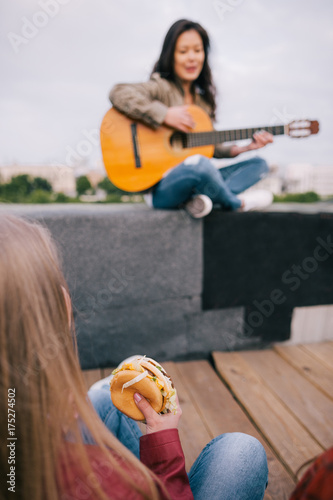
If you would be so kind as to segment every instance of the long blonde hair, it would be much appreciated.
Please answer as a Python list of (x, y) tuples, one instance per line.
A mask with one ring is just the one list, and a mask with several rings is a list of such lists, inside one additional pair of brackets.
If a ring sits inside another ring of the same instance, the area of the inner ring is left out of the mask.
[[(74, 332), (68, 321), (68, 311), (64, 291), (67, 286), (60, 268), (57, 252), (48, 230), (40, 225), (14, 216), (0, 216), (0, 381), (1, 407), (0, 426), (2, 439), (10, 438), (7, 413), (9, 389), (15, 390), (15, 450), (15, 493), (21, 500), (59, 500), (61, 487), (59, 476), (59, 456), (64, 463), (64, 471), (70, 464), (68, 454), (62, 452), (65, 442), (64, 433), (69, 432), (75, 442), (75, 461), (90, 480), (88, 486), (93, 498), (104, 500), (108, 498), (100, 486), (99, 478), (95, 476), (81, 436), (82, 424), (86, 427), (107, 462), (122, 482), (126, 484), (141, 497), (155, 500), (160, 498), (156, 479), (151, 472), (124, 447), (106, 428), (87, 399), (85, 386), (78, 359)], [(8, 440), (1, 445), (1, 470), (9, 475)], [(7, 492), (10, 482), (1, 486), (0, 496), (4, 498), (9, 496)], [(113, 498), (118, 498), (116, 490)]]

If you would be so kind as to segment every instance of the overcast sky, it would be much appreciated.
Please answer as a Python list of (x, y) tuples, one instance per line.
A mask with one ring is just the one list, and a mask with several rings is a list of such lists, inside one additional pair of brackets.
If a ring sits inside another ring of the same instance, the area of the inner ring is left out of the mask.
[(288, 122), (294, 118), (311, 118), (320, 120), (320, 135), (300, 140), (278, 137), (274, 143), (260, 152), (269, 162), (282, 165), (294, 162), (332, 165), (333, 109), (333, 26), (333, 2), (329, 0), (88, 0), (2, 0), (0, 10), (1, 41), (0, 150), (0, 165), (13, 163), (38, 164), (73, 164), (77, 158), (92, 166), (101, 161), (101, 153), (97, 135), (102, 119), (109, 107), (108, 92), (115, 83), (146, 81), (159, 54), (167, 28), (177, 19), (186, 18), (200, 22), (210, 34), (212, 45), (211, 64), (218, 91), (218, 121), (215, 128), (226, 129)]

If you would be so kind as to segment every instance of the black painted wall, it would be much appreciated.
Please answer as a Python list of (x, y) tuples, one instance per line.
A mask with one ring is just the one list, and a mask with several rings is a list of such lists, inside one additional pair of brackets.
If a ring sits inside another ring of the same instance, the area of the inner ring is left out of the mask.
[(215, 212), (206, 218), (204, 224), (204, 263), (203, 310), (245, 306), (245, 320), (243, 326), (244, 336), (261, 336), (264, 343), (289, 338), (292, 311), (294, 307), (328, 304), (333, 304), (333, 213), (276, 213), (272, 212), (235, 214)]

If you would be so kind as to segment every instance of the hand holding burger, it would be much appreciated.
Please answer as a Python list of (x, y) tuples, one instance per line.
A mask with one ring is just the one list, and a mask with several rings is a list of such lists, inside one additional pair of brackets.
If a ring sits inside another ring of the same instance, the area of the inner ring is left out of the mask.
[(131, 418), (142, 421), (146, 420), (147, 426), (147, 433), (155, 432), (159, 430), (168, 429), (178, 426), (178, 422), (181, 415), (178, 398), (171, 379), (161, 365), (154, 360), (146, 357), (139, 356), (129, 360), (118, 367), (113, 373), (113, 377), (110, 383), (111, 398), (113, 403), (118, 409)]
[(147, 400), (138, 393), (134, 393), (134, 399), (138, 407), (143, 414), (145, 418), (146, 424), (146, 434), (149, 434), (160, 431), (174, 428), (178, 428), (179, 421), (182, 414), (177, 395), (176, 394), (177, 409), (176, 413), (170, 412), (171, 413), (161, 414), (157, 413), (151, 406)]

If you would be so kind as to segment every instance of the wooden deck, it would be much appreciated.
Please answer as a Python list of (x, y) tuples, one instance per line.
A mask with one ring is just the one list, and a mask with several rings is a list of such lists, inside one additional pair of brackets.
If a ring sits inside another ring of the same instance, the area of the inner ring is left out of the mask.
[[(281, 500), (288, 499), (295, 484), (308, 466), (308, 462), (333, 444), (333, 342), (325, 342), (317, 344), (305, 344), (294, 346), (276, 345), (271, 350), (232, 352), (213, 352), (214, 367), (207, 361), (174, 362), (162, 363), (172, 378), (177, 389), (183, 412), (180, 429), (180, 434), (188, 469), (205, 445), (214, 437), (225, 432), (245, 432), (258, 438), (265, 447), (269, 465), (269, 484), (264, 500)], [(95, 381), (109, 374), (111, 369), (84, 371), (87, 388)]]

